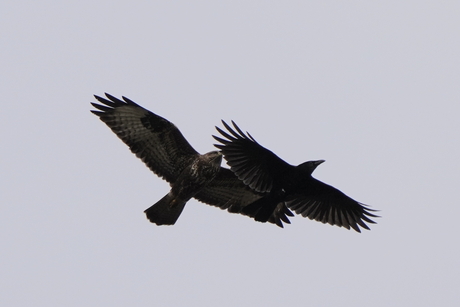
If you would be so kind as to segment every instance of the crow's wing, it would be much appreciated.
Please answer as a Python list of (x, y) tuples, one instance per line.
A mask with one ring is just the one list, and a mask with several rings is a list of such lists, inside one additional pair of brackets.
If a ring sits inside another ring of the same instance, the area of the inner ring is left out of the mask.
[[(215, 179), (193, 197), (198, 200), (207, 204), (218, 207), (222, 209), (227, 210), (232, 213), (238, 213), (250, 216), (250, 215), (243, 213), (242, 208), (261, 198), (263, 194), (253, 191), (236, 177), (229, 169), (221, 168)], [(270, 217), (268, 222), (273, 223), (283, 228), (283, 222), (290, 223), (290, 222), (287, 216), (293, 216), (293, 213), (281, 202)]]
[(216, 126), (217, 131), (226, 139), (212, 135), (214, 139), (221, 143), (213, 145), (221, 150), (227, 162), (231, 169), (237, 176), (241, 180), (247, 185), (258, 192), (269, 192), (280, 178), (284, 178), (284, 174), (292, 170), (294, 167), (283, 160), (271, 151), (257, 143), (253, 137), (248, 133), (246, 134), (232, 121), (235, 131), (225, 122), (221, 121), (229, 133)]
[(97, 110), (91, 111), (110, 127), (113, 132), (126, 144), (127, 144), (133, 153), (139, 158), (156, 174), (171, 183), (174, 182), (182, 171), (198, 154), (183, 136), (176, 126), (167, 120), (141, 107), (129, 99), (124, 96), (121, 100), (106, 93), (107, 99), (97, 96), (94, 97), (102, 104), (91, 103)]
[(311, 178), (296, 194), (290, 195), (286, 201), (287, 206), (298, 214), (320, 222), (347, 228), (348, 229), (353, 228), (355, 231), (360, 232), (359, 226), (369, 230), (369, 227), (364, 223), (376, 223), (369, 218), (372, 217), (379, 217), (371, 213), (377, 211), (367, 207), (363, 204), (356, 201), (346, 195), (337, 189), (318, 180)]

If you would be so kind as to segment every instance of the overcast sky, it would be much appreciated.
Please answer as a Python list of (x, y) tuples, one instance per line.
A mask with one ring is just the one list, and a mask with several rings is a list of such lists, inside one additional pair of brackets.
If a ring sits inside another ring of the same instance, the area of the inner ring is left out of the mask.
[[(0, 97), (0, 306), (438, 306), (460, 306), (459, 190), (460, 176), (460, 4), (456, 1), (4, 1), (0, 5)], [(123, 95), (176, 124), (195, 149), (202, 153), (214, 150), (212, 135), (221, 119), (234, 120), (264, 145), (292, 164), (325, 158), (313, 175), (357, 200), (382, 211), (376, 225), (361, 234), (297, 216), (283, 229), (190, 200), (175, 226), (157, 226), (147, 221), (143, 211), (169, 192), (169, 185), (151, 172), (91, 111), (92, 95), (107, 92), (117, 96)]]

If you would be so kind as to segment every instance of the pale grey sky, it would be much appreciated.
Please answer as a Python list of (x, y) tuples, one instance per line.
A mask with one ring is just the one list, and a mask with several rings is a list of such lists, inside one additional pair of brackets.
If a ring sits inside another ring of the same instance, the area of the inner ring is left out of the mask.
[[(0, 3), (0, 138), (0, 306), (432, 306), (459, 306), (460, 265), (458, 185), (460, 181), (460, 86), (460, 3), (453, 1), (219, 1), (7, 1)], [(294, 165), (312, 159), (326, 159), (313, 176), (336, 187), (358, 200), (382, 211), (378, 224), (360, 234), (295, 216), (283, 230), (191, 200), (174, 227), (159, 227), (149, 223), (142, 212), (169, 191), (169, 185), (149, 171), (104, 124), (89, 112), (92, 95), (106, 92), (119, 96), (124, 95), (176, 124), (195, 149), (203, 153), (212, 150), (214, 127), (221, 119), (234, 120), (264, 145)]]

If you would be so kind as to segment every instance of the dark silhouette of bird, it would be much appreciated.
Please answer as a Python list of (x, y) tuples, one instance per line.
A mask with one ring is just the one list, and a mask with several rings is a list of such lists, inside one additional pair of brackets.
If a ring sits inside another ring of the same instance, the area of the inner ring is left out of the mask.
[(281, 203), (285, 204), (288, 208), (303, 216), (320, 222), (347, 228), (360, 232), (360, 227), (370, 230), (366, 223), (375, 223), (369, 217), (379, 217), (370, 212), (377, 211), (367, 207), (363, 204), (352, 199), (339, 190), (316, 179), (311, 176), (316, 167), (326, 161), (322, 160), (309, 161), (296, 166), (287, 163), (271, 151), (262, 146), (248, 133), (246, 134), (232, 121), (234, 129), (222, 120), (227, 132), (218, 127), (215, 127), (224, 138), (213, 136), (220, 144), (214, 145), (221, 150), (230, 168), (242, 182), (257, 192), (264, 193), (263, 197), (244, 207), (242, 211), (260, 222), (267, 222), (274, 209)]
[[(160, 225), (171, 225), (175, 224), (185, 205), (192, 197), (207, 204), (221, 208), (233, 213), (248, 215), (241, 211), (247, 205), (262, 197), (262, 193), (256, 192), (245, 185), (228, 169), (220, 167), (222, 155), (219, 151), (212, 151), (201, 155), (190, 145), (176, 126), (167, 120), (145, 109), (126, 97), (121, 100), (106, 93), (107, 99), (98, 96), (94, 96), (100, 104), (91, 103), (97, 110), (90, 111), (98, 116), (130, 149), (133, 153), (145, 163), (150, 170), (171, 184), (171, 191), (145, 211), (147, 218), (153, 223)], [(287, 216), (293, 216), (292, 212), (282, 204), (275, 209), (267, 221), (283, 227), (283, 222), (290, 223)]]

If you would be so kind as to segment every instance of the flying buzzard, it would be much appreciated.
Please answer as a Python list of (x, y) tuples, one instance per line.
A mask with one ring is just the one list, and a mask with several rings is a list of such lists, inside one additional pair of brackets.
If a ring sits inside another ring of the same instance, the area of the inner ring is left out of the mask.
[[(147, 110), (125, 97), (121, 100), (106, 93), (107, 99), (94, 95), (101, 104), (91, 103), (97, 110), (90, 111), (101, 119), (131, 150), (140, 159), (156, 174), (170, 183), (171, 191), (151, 207), (145, 210), (147, 218), (153, 223), (160, 225), (174, 225), (188, 200), (192, 197), (207, 204), (225, 209), (230, 212), (248, 215), (241, 211), (243, 207), (261, 198), (262, 193), (254, 191), (245, 185), (228, 169), (220, 167), (222, 156), (220, 152), (214, 151), (201, 155), (188, 143), (176, 126), (167, 120)], [(283, 222), (290, 223), (288, 217), (294, 214), (283, 204), (279, 204), (267, 220), (283, 228)]]
[(261, 193), (266, 193), (263, 197), (246, 206), (242, 209), (243, 213), (253, 216), (256, 221), (267, 222), (274, 209), (281, 203), (285, 203), (288, 208), (303, 216), (320, 222), (347, 228), (360, 232), (360, 227), (370, 230), (366, 223), (376, 223), (368, 217), (378, 217), (370, 212), (375, 211), (354, 200), (335, 188), (312, 177), (312, 172), (325, 160), (309, 161), (296, 166), (291, 165), (281, 159), (271, 151), (258, 144), (249, 133), (245, 134), (232, 120), (234, 130), (226, 123), (222, 121), (228, 133), (216, 126), (218, 131), (224, 138), (213, 136), (220, 144), (214, 145), (221, 150), (231, 169), (237, 176), (241, 180), (252, 189)]

